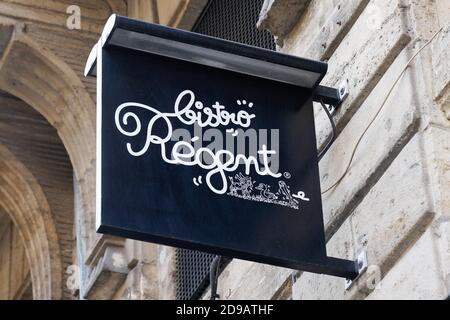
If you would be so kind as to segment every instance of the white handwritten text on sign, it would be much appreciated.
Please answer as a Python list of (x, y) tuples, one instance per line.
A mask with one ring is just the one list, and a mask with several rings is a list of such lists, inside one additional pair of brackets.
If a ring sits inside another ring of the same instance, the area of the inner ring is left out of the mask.
[[(276, 179), (282, 178), (284, 174), (272, 169), (273, 157), (278, 155), (275, 149), (268, 150), (266, 143), (257, 149), (257, 156), (237, 153), (224, 149), (214, 150), (203, 146), (196, 148), (192, 145), (200, 139), (197, 135), (188, 141), (184, 140), (175, 142), (168, 157), (166, 144), (173, 139), (174, 128), (171, 119), (175, 119), (186, 125), (215, 128), (221, 126), (235, 126), (248, 129), (256, 115), (240, 109), (237, 113), (229, 113), (224, 106), (217, 102), (210, 107), (205, 107), (202, 102), (196, 101), (194, 93), (190, 90), (185, 90), (179, 94), (175, 102), (173, 112), (165, 113), (145, 104), (130, 102), (124, 103), (117, 107), (115, 114), (115, 124), (120, 133), (128, 137), (134, 137), (142, 133), (142, 122), (137, 113), (132, 111), (135, 107), (153, 114), (146, 126), (146, 135), (145, 144), (138, 150), (134, 149), (129, 141), (126, 145), (128, 153), (132, 156), (139, 157), (147, 153), (149, 148), (152, 144), (160, 146), (162, 160), (169, 164), (188, 166), (197, 166), (207, 171), (205, 179), (206, 184), (211, 191), (217, 194), (224, 194), (249, 200), (277, 204), (290, 207), (294, 209), (299, 209), (299, 201), (309, 201), (304, 192), (300, 191), (296, 194), (291, 194), (290, 187), (282, 180), (278, 180), (278, 191), (272, 193), (270, 185), (254, 181), (250, 175), (252, 167), (258, 176), (270, 176)], [(158, 120), (162, 121), (167, 133), (162, 136), (156, 134), (154, 128)], [(238, 100), (237, 104), (242, 107), (254, 108), (253, 103), (249, 103), (245, 100)], [(237, 170), (242, 163), (245, 167), (245, 174), (237, 173), (233, 176), (226, 175)], [(193, 179), (193, 183), (198, 187), (202, 182), (202, 176)], [(240, 132), (234, 129), (228, 129), (227, 132), (236, 137)], [(220, 177), (218, 185), (212, 182), (215, 175)], [(128, 130), (131, 118), (134, 122), (133, 130)], [(285, 172), (284, 178), (289, 178), (289, 173)]]

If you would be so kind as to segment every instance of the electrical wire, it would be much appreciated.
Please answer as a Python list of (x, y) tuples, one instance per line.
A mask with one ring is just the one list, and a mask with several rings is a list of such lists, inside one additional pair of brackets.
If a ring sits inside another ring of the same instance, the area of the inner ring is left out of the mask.
[(431, 38), (428, 42), (421, 47), (409, 60), (396, 79), (380, 107), (377, 111), (375, 115), (371, 120), (368, 125), (360, 136), (353, 150), (349, 161), (344, 172), (336, 182), (321, 193), (324, 194), (328, 192), (340, 184), (343, 179), (348, 173), (355, 156), (357, 150), (359, 146), (365, 135), (374, 122), (377, 118), (386, 104), (393, 91), (397, 84), (403, 76), (408, 68), (409, 68), (412, 62), (436, 37), (443, 29), (442, 26)]
[(323, 150), (321, 150), (318, 156), (318, 161), (320, 161), (329, 149), (334, 141), (336, 137), (336, 126), (333, 120), (331, 113), (327, 107), (324, 103), (322, 99), (321, 98), (320, 103), (321, 105), (327, 115), (332, 127), (332, 134)]
[(215, 257), (210, 266), (210, 275), (211, 295), (210, 300), (215, 300), (220, 298), (220, 297), (217, 293), (217, 286), (222, 256), (217, 256)]

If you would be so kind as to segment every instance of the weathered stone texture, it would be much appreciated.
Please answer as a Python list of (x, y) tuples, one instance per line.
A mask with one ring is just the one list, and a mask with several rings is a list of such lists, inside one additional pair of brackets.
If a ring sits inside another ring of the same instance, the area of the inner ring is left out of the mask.
[[(408, 92), (413, 89), (409, 76), (405, 76), (399, 84), (389, 100), (360, 143), (349, 171), (338, 186), (323, 195), (324, 217), (327, 230), (335, 230), (344, 219), (348, 216), (358, 203), (376, 182), (403, 147), (418, 129), (418, 116), (416, 103), (413, 98)], [(325, 190), (336, 182), (343, 174), (357, 141), (380, 107), (389, 89), (392, 85), (396, 77), (407, 61), (406, 53), (399, 57), (348, 124), (320, 163), (322, 189)]]
[(338, 2), (329, 0), (312, 0), (310, 4), (292, 31), (286, 38), (283, 45), (280, 49), (281, 52), (290, 53), (313, 59), (329, 60), (332, 55), (363, 10), (369, 2), (369, 0), (347, 0)]
[(429, 125), (425, 131), (426, 136), (425, 147), (428, 158), (429, 165), (431, 193), (434, 201), (435, 211), (439, 213), (439, 216), (433, 224), (433, 230), (436, 241), (442, 268), (443, 279), (446, 289), (447, 295), (450, 295), (450, 155), (450, 128), (432, 125)]
[(341, 131), (373, 89), (403, 48), (407, 45), (410, 39), (403, 21), (404, 10), (398, 7), (398, 1), (386, 0), (379, 0), (376, 5), (383, 9), (377, 13), (377, 17), (380, 21), (379, 25), (370, 23), (373, 13), (366, 8), (337, 49), (329, 61), (329, 71), (323, 82), (324, 85), (336, 87), (344, 80), (349, 80), (349, 96), (340, 107), (335, 118), (339, 132)]
[[(335, 115), (339, 136), (320, 164), (322, 189), (326, 189), (342, 176), (359, 136), (372, 123), (361, 142), (349, 170), (338, 186), (322, 196), (328, 243), (327, 249), (330, 256), (351, 259), (361, 250), (367, 251), (370, 268), (349, 290), (345, 290), (343, 279), (307, 273), (294, 274), (292, 270), (237, 260), (232, 261), (219, 278), (218, 292), (222, 299), (264, 299), (279, 298), (316, 299), (446, 298), (450, 292), (450, 135), (450, 25), (450, 5), (448, 0), (266, 0), (258, 25), (272, 31), (278, 38), (281, 52), (329, 62), (329, 71), (322, 84), (336, 87), (344, 80), (349, 82), (349, 95)], [(73, 258), (72, 193), (70, 184), (61, 185), (62, 193), (41, 176), (44, 166), (33, 166), (33, 162), (9, 161), (9, 152), (1, 159), (0, 178), (3, 182), (1, 193), (7, 188), (16, 195), (17, 205), (0, 194), (2, 206), (12, 213), (25, 238), (24, 247), (31, 252), (31, 275), (35, 297), (52, 298), (66, 297), (77, 292), (64, 287), (67, 277), (63, 270), (73, 261), (81, 267), (80, 297), (98, 299), (170, 299), (176, 297), (175, 253), (173, 248), (96, 235), (94, 230), (95, 208), (95, 81), (81, 76), (89, 48), (96, 40), (106, 18), (114, 12), (174, 26), (190, 26), (206, 4), (205, 0), (110, 0), (104, 1), (74, 0), (82, 9), (82, 31), (67, 31), (67, 1), (39, 1), (15, 0), (0, 2), (0, 15), (9, 17), (0, 19), (0, 87), (23, 100), (38, 111), (57, 131), (74, 171), (74, 198), (78, 257)], [(429, 47), (421, 53), (399, 81), (380, 114), (371, 122), (408, 60), (440, 26), (444, 28)], [(330, 134), (330, 125), (320, 106), (314, 106), (319, 147)]]
[(88, 299), (112, 299), (127, 277), (129, 270), (123, 250), (119, 247), (108, 246), (106, 247), (103, 255), (98, 257), (98, 261), (96, 262), (95, 267), (89, 277), (89, 282), (86, 287), (83, 298)]
[[(345, 289), (345, 283), (344, 279), (323, 275), (308, 273), (301, 273), (297, 280), (292, 284), (292, 300), (330, 300), (345, 299), (349, 294)], [(350, 222), (346, 221), (329, 242), (327, 246), (328, 255), (345, 259), (353, 259), (355, 255), (355, 249)]]
[[(359, 2), (349, 1), (346, 5), (342, 5), (338, 11), (342, 15), (347, 17), (348, 23), (352, 24), (361, 10), (365, 8), (350, 30), (339, 30), (323, 35), (323, 39), (319, 37), (310, 38), (316, 34), (312, 29), (317, 29), (317, 24), (330, 22), (324, 18), (336, 10), (336, 7), (331, 5), (316, 4), (318, 9), (314, 11), (313, 20), (304, 21), (301, 27), (292, 34), (294, 44), (281, 50), (286, 53), (318, 59), (324, 57), (321, 53), (314, 49), (326, 42), (335, 42), (333, 54), (329, 60), (329, 71), (322, 84), (337, 88), (344, 81), (348, 81), (349, 89), (349, 95), (339, 109), (334, 120), (340, 133), (383, 76), (395, 59), (410, 41), (410, 37), (403, 23), (404, 9), (398, 7), (398, 1), (378, 2), (376, 7)], [(330, 131), (329, 121), (316, 105), (318, 145), (320, 146), (325, 142)]]
[[(434, 216), (432, 200), (427, 186), (426, 163), (420, 155), (424, 152), (421, 145), (422, 135), (418, 134), (410, 141), (376, 184), (328, 243), (327, 247), (329, 255), (349, 258), (353, 257), (362, 250), (366, 251), (369, 264), (379, 268), (379, 274), (382, 278), (392, 267), (400, 256), (424, 233)], [(363, 297), (374, 288), (369, 287), (371, 275), (366, 273), (357, 282), (349, 292), (344, 292), (343, 287), (344, 283), (342, 279), (309, 275), (302, 277), (293, 286), (302, 292), (297, 298), (303, 298), (305, 293), (310, 298), (324, 298), (324, 287), (328, 288), (326, 297), (334, 298)]]
[(265, 29), (271, 32), (276, 38), (278, 43), (282, 43), (285, 36), (290, 32), (297, 22), (310, 2), (312, 0), (265, 0), (260, 15), (259, 21), (257, 22), (257, 26), (261, 29)]
[(176, 280), (175, 257), (175, 249), (171, 247), (163, 246), (158, 246), (158, 274), (156, 278), (157, 283), (158, 287), (158, 294), (157, 298), (166, 300), (169, 299), (176, 299)]
[(434, 85), (434, 99), (439, 102), (446, 117), (450, 120), (450, 23), (448, 26), (444, 28), (439, 36), (434, 40), (432, 48), (433, 79)]
[(370, 300), (389, 299), (398, 299), (402, 300), (411, 299), (424, 300), (437, 299), (441, 300), (447, 298), (448, 291), (444, 290), (444, 284), (442, 276), (442, 271), (440, 266), (438, 253), (436, 251), (434, 236), (432, 230), (428, 230), (413, 247), (404, 253), (404, 256), (377, 286), (375, 290), (366, 298)]
[(128, 240), (126, 246), (125, 254), (127, 263), (130, 270), (123, 285), (115, 294), (113, 298), (115, 299), (142, 300), (157, 299), (159, 293), (158, 280), (158, 263), (157, 259), (158, 249), (157, 245)]
[[(227, 267), (224, 272), (220, 275), (219, 280), (218, 293), (222, 299), (258, 299), (267, 300), (272, 298), (279, 291), (286, 281), (292, 271), (288, 269), (275, 267), (267, 265), (254, 263), (246, 261), (235, 259)], [(210, 297), (207, 293), (205, 297)]]
[(0, 210), (0, 283), (2, 284), (0, 287), (0, 300), (4, 300), (21, 298), (23, 293), (23, 287), (31, 287), (30, 272), (30, 268), (26, 256), (25, 249), (19, 234), (18, 230), (14, 225), (9, 217)]
[[(327, 249), (330, 256), (352, 259), (363, 249), (368, 253), (369, 269), (349, 290), (345, 290), (344, 280), (334, 277), (304, 273), (297, 275), (292, 286), (292, 298), (297, 299), (433, 298), (444, 298), (448, 293), (449, 257), (446, 213), (450, 212), (448, 188), (449, 162), (446, 139), (449, 125), (441, 121), (435, 128), (430, 122), (430, 111), (423, 105), (435, 99), (445, 110), (448, 87), (448, 26), (432, 45), (433, 84), (434, 94), (423, 83), (421, 68), (426, 68), (430, 51), (425, 51), (417, 58), (395, 86), (383, 109), (372, 123), (371, 122), (409, 59), (433, 33), (433, 25), (427, 26), (432, 30), (427, 33), (422, 19), (436, 13), (429, 6), (425, 12), (419, 1), (407, 6), (401, 1), (317, 1), (313, 0), (291, 33), (284, 38), (283, 46), (279, 48), (282, 52), (318, 59), (329, 60), (329, 72), (323, 83), (337, 88), (341, 80), (348, 79), (350, 94), (337, 114), (339, 136), (320, 164), (322, 189), (326, 189), (342, 176), (357, 141), (370, 122), (370, 127), (361, 141), (351, 166), (339, 185), (323, 195), (324, 211), (328, 242)], [(251, 263), (238, 261), (229, 266), (220, 279), (219, 285), (229, 290), (229, 298), (246, 296), (267, 298), (271, 294), (276, 297), (276, 289), (267, 290), (264, 285), (257, 294), (252, 283), (280, 283), (288, 288), (290, 272), (282, 269), (273, 268), (270, 273), (264, 272)], [(320, 107), (316, 105), (315, 110), (319, 145), (323, 144), (330, 131), (330, 126)], [(409, 268), (423, 259), (428, 260), (412, 271), (411, 280), (407, 276)], [(419, 278), (428, 268), (433, 275)], [(251, 278), (249, 282), (237, 278)], [(416, 42), (418, 36), (426, 38)], [(395, 289), (398, 293), (387, 293)], [(413, 23), (421, 25), (416, 29)]]

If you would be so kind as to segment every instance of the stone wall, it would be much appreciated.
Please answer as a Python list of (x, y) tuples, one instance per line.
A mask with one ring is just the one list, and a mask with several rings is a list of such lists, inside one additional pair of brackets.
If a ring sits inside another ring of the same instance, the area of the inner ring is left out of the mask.
[[(348, 81), (350, 93), (335, 115), (339, 136), (320, 164), (322, 190), (324, 191), (340, 180), (339, 184), (323, 194), (323, 201), (328, 255), (353, 260), (360, 251), (367, 252), (369, 269), (347, 291), (344, 279), (301, 272), (237, 260), (233, 260), (219, 278), (219, 293), (222, 299), (376, 299), (393, 298), (444, 299), (450, 295), (450, 235), (449, 231), (450, 197), (450, 165), (449, 78), (450, 5), (448, 1), (415, 0), (411, 1), (395, 0), (317, 0), (306, 1), (267, 0), (259, 24), (277, 35), (280, 52), (329, 62), (329, 71), (322, 84), (336, 87), (344, 80)], [(319, 147), (330, 133), (328, 121), (318, 106), (315, 107)], [(439, 35), (412, 61), (407, 70), (403, 71), (409, 59), (440, 29)], [(347, 165), (357, 143), (358, 147), (347, 173)], [(281, 18), (288, 14), (297, 18), (297, 23)]]

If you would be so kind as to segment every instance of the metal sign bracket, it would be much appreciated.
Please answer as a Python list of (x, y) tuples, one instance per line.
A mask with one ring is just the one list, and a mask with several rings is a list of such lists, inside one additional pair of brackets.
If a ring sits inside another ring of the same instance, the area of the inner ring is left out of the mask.
[(324, 104), (328, 105), (329, 110), (332, 115), (336, 112), (337, 109), (342, 103), (349, 94), (348, 80), (344, 80), (337, 89), (325, 86), (317, 86), (316, 93), (314, 99), (315, 102), (320, 102)]
[(350, 289), (350, 288), (359, 277), (366, 271), (368, 266), (366, 252), (362, 251), (357, 256), (356, 260), (349, 260), (331, 257), (327, 257), (327, 263), (320, 265), (315, 265), (313, 270), (309, 270), (306, 268), (303, 270), (299, 270), (292, 274), (292, 279), (294, 283), (296, 282), (302, 272), (310, 272), (345, 278), (345, 286), (346, 290)]
[(356, 260), (355, 261), (358, 272), (358, 274), (354, 279), (350, 279), (350, 278), (345, 279), (345, 290), (349, 290), (353, 285), (366, 270), (367, 270), (368, 266), (367, 255), (366, 251), (361, 251), (358, 255)]

